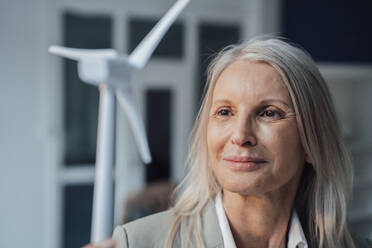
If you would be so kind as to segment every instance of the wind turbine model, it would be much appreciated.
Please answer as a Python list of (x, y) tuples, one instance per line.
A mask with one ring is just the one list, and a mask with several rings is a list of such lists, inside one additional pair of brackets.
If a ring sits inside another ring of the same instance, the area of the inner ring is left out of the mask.
[(100, 49), (94, 50), (67, 48), (56, 46), (51, 46), (48, 52), (64, 57), (78, 61), (78, 73), (82, 81), (98, 86), (100, 94), (97, 145), (97, 150), (92, 222), (91, 242), (94, 243), (101, 241), (111, 236), (112, 227), (113, 183), (112, 176), (115, 145), (115, 92), (121, 106), (124, 110), (127, 116), (139, 149), (142, 160), (146, 163), (151, 163), (151, 157), (143, 123), (141, 118), (133, 91), (130, 83), (130, 79), (133, 69), (140, 69), (144, 67), (160, 41), (177, 17), (186, 6), (190, 0), (178, 0), (166, 14), (162, 18), (129, 56), (118, 54), (115, 50), (109, 49)]

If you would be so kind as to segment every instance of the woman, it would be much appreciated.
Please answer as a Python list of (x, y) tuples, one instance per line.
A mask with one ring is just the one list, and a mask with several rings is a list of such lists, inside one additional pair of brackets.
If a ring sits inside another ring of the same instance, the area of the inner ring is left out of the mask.
[(211, 63), (208, 75), (208, 88), (195, 124), (188, 160), (189, 172), (179, 188), (179, 197), (172, 209), (116, 228), (113, 237), (117, 247), (280, 247), (320, 247), (329, 248), (372, 247), (370, 242), (351, 235), (346, 222), (348, 202), (350, 198), (353, 175), (350, 157), (345, 147), (328, 88), (311, 58), (303, 51), (279, 39), (254, 39), (242, 44), (224, 49)]

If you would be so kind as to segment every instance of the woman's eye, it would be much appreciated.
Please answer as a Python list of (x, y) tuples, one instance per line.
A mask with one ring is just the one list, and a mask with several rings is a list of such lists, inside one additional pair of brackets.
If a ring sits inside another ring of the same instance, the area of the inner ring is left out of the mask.
[(261, 114), (262, 117), (273, 118), (279, 118), (281, 117), (281, 113), (279, 111), (271, 110), (264, 110)]
[(230, 110), (228, 109), (222, 109), (218, 111), (217, 114), (217, 115), (222, 116), (230, 116), (232, 114)]

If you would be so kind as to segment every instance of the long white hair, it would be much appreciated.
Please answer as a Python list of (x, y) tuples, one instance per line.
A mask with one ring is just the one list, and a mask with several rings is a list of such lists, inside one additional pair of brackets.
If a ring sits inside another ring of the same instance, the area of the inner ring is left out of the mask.
[(328, 87), (312, 59), (306, 52), (278, 38), (256, 38), (241, 44), (227, 47), (218, 54), (209, 66), (206, 92), (192, 132), (191, 141), (187, 160), (188, 172), (185, 178), (179, 186), (178, 197), (172, 209), (174, 215), (173, 222), (166, 241), (166, 247), (171, 248), (180, 226), (183, 231), (180, 237), (181, 247), (205, 247), (202, 232), (202, 226), (201, 215), (207, 204), (212, 201), (221, 188), (213, 173), (208, 156), (206, 136), (207, 132), (208, 114), (211, 107), (212, 94), (219, 76), (225, 68), (235, 61), (244, 60), (264, 62), (274, 67), (280, 74), (288, 90), (296, 112), (297, 124), (304, 150), (310, 157), (312, 164), (306, 164), (295, 200), (294, 206), (299, 214), (308, 239), (309, 247), (334, 248), (351, 248), (355, 247), (347, 225), (347, 209), (351, 193), (353, 174), (352, 165), (349, 153), (345, 146), (342, 135)]

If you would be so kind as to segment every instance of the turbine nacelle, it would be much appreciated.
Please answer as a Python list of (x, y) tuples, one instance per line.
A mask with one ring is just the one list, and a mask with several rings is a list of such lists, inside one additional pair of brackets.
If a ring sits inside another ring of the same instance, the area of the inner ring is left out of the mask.
[(78, 73), (81, 80), (86, 83), (98, 86), (100, 84), (104, 83), (111, 86), (122, 88), (127, 88), (131, 78), (132, 72), (135, 66), (130, 64), (128, 56), (124, 55), (119, 55), (114, 49), (99, 49), (95, 50), (70, 48), (57, 46), (50, 46), (49, 52), (78, 62)]

